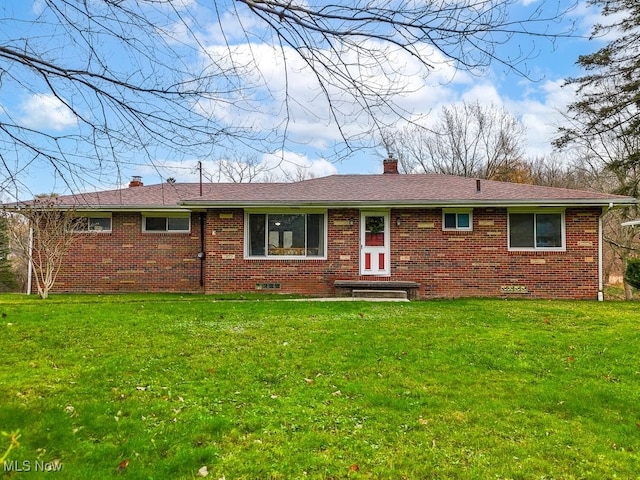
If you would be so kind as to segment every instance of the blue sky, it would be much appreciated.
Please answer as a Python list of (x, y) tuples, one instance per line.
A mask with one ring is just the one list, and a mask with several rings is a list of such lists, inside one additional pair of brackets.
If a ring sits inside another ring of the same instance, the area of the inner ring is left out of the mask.
[[(257, 87), (247, 96), (225, 105), (203, 102), (199, 107), (230, 124), (249, 125), (256, 129), (282, 128), (284, 101), (279, 97), (287, 81), (290, 95), (297, 101), (288, 104), (292, 120), (287, 127), (287, 140), (279, 149), (276, 143), (269, 153), (253, 153), (255, 160), (262, 165), (272, 167), (271, 173), (278, 176), (280, 168), (292, 173), (301, 168), (316, 176), (338, 173), (379, 173), (385, 152), (382, 148), (359, 151), (340, 161), (331, 156), (330, 146), (340, 140), (336, 127), (325, 121), (326, 113), (310, 74), (293, 54), (288, 59), (287, 77), (272, 47), (267, 43), (260, 43), (260, 25), (247, 11), (238, 18), (231, 10), (224, 10), (225, 2), (217, 2), (223, 19), (217, 19), (208, 2), (193, 0), (173, 0), (177, 10), (198, 19), (197, 31), (202, 48), (214, 52), (221, 47), (224, 38), (237, 46), (237, 59), (256, 62), (257, 69), (247, 70), (244, 81)], [(398, 70), (417, 73), (406, 78), (414, 91), (397, 99), (398, 103), (416, 115), (436, 115), (442, 107), (463, 101), (475, 101), (504, 108), (521, 119), (527, 130), (526, 153), (531, 156), (549, 154), (557, 124), (562, 120), (559, 114), (573, 98), (571, 91), (562, 87), (565, 78), (581, 74), (575, 65), (578, 55), (592, 52), (602, 46), (602, 40), (587, 40), (593, 24), (600, 19), (596, 10), (580, 0), (565, 20), (566, 24), (574, 21), (577, 37), (560, 39), (552, 43), (545, 39), (521, 39), (502, 47), (504, 52), (532, 51), (531, 58), (521, 67), (527, 70), (530, 78), (523, 77), (496, 63), (480, 76), (456, 70), (452, 64), (425, 48), (425, 54), (434, 60), (435, 68), (426, 75), (410, 58), (399, 56), (393, 59)], [(212, 174), (216, 169), (215, 159), (227, 158), (229, 150), (212, 150), (207, 156), (187, 155), (168, 151), (157, 145), (150, 145), (146, 155), (123, 151), (120, 166), (106, 165), (102, 172), (65, 182), (46, 162), (7, 155), (10, 170), (20, 177), (19, 182), (22, 193), (60, 192), (113, 188), (126, 184), (132, 175), (142, 175), (145, 184), (158, 183), (171, 176), (181, 181), (197, 181), (196, 164), (201, 160), (206, 171)], [(5, 81), (0, 84), (0, 123), (8, 118), (24, 126), (61, 136), (84, 134), (72, 112), (45, 91), (44, 85), (35, 80), (22, 83)], [(1, 7), (0, 45), (7, 40), (45, 38), (55, 32), (50, 25), (29, 22), (43, 11), (41, 1), (9, 0)], [(194, 41), (175, 24), (169, 43)], [(352, 111), (352, 117), (345, 117), (344, 123), (355, 132), (360, 121), (367, 123)], [(515, 10), (536, 8), (540, 2), (525, 0)], [(119, 68), (117, 54), (107, 54), (114, 68)], [(90, 154), (90, 149), (78, 149), (77, 161)], [(253, 31), (248, 42), (239, 24)], [(51, 48), (60, 46), (60, 37), (56, 36)], [(574, 4), (560, 0), (561, 7)], [(60, 55), (69, 54), (69, 49), (60, 51)], [(268, 95), (263, 88), (269, 86)]]

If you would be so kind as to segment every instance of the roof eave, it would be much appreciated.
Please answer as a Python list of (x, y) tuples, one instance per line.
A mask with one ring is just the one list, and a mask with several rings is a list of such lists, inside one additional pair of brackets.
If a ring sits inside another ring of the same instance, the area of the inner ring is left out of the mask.
[(387, 201), (309, 201), (305, 202), (293, 201), (261, 201), (239, 202), (213, 202), (204, 200), (186, 201), (181, 202), (180, 205), (186, 208), (268, 208), (277, 207), (300, 208), (384, 208), (440, 208), (447, 207), (472, 208), (476, 207), (491, 208), (526, 207), (555, 207), (578, 206), (589, 206), (614, 208), (637, 204), (639, 200), (631, 198), (627, 199), (554, 199), (544, 200), (536, 199), (514, 200), (447, 200), (429, 201), (419, 200), (391, 202)]
[[(449, 207), (466, 208), (550, 207), (587, 206), (617, 208), (640, 203), (638, 199), (625, 197), (612, 199), (550, 199), (546, 200), (536, 199), (510, 200), (447, 200), (371, 201), (278, 201), (274, 200), (237, 202), (226, 201), (214, 202), (207, 200), (190, 200), (182, 201), (175, 205), (150, 205), (146, 204), (138, 205), (133, 204), (119, 205), (57, 205), (50, 207), (60, 210), (67, 210), (71, 209), (81, 212), (103, 211), (114, 212), (139, 212), (143, 211), (168, 212), (202, 211), (208, 208), (274, 208), (278, 207), (297, 208), (353, 208), (357, 209), (368, 208), (445, 208)], [(9, 210), (18, 211), (23, 207), (29, 205), (18, 205), (14, 204), (6, 206)]]
[[(53, 210), (73, 210), (79, 212), (112, 212), (116, 211), (121, 212), (138, 212), (143, 211), (166, 212), (184, 212), (194, 210), (191, 208), (187, 208), (180, 205), (173, 206), (159, 205), (83, 205), (62, 204), (58, 205), (46, 206), (45, 208)], [(31, 207), (29, 204), (15, 205), (5, 206), (8, 210), (19, 212), (22, 209)]]

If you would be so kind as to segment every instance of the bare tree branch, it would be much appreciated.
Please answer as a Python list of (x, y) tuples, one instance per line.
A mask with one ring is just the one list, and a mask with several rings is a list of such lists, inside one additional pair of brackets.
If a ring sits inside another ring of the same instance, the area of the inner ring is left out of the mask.
[[(457, 68), (480, 73), (494, 62), (527, 77), (526, 60), (537, 54), (536, 39), (554, 40), (572, 34), (572, 27), (557, 4), (547, 1), (527, 10), (515, 0), (478, 0), (419, 2), (403, 0), (384, 3), (358, 0), (341, 4), (271, 0), (260, 1), (182, 2), (163, 0), (125, 2), (118, 0), (41, 0), (37, 15), (25, 8), (0, 17), (0, 91), (8, 98), (28, 100), (54, 108), (64, 121), (31, 120), (16, 99), (0, 104), (0, 144), (3, 187), (20, 185), (32, 169), (47, 166), (67, 190), (75, 190), (119, 176), (124, 169), (165, 159), (209, 158), (220, 151), (282, 152), (310, 138), (295, 137), (294, 129), (302, 117), (315, 119), (338, 156), (375, 144), (374, 135), (402, 119), (411, 120), (413, 113), (400, 106), (399, 97), (421, 87), (411, 82), (418, 75), (425, 76), (435, 64), (450, 62)], [(515, 39), (530, 45), (513, 55), (501, 48)], [(293, 80), (306, 72), (304, 89)]]

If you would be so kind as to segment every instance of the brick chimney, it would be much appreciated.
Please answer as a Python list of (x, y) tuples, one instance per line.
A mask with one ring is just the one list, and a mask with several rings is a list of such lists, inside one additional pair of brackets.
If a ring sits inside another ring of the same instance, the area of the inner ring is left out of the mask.
[(389, 155), (389, 157), (383, 160), (383, 173), (386, 174), (397, 174), (399, 173), (398, 168), (398, 160)]
[(129, 184), (129, 188), (137, 187), (142, 186), (144, 185), (142, 181), (142, 177), (140, 176), (133, 176), (132, 179)]

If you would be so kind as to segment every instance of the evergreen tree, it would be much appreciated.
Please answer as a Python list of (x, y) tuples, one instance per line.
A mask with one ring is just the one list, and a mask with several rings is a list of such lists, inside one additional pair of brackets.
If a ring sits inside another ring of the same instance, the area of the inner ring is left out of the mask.
[[(614, 38), (608, 44), (592, 54), (580, 56), (576, 63), (587, 72), (583, 76), (567, 80), (567, 84), (576, 86), (579, 99), (570, 105), (571, 126), (560, 129), (562, 135), (554, 144), (560, 146), (604, 136), (615, 136), (619, 141), (640, 138), (640, 45), (640, 3), (636, 0), (591, 0), (590, 4), (602, 7), (602, 14), (609, 22), (595, 25), (592, 34), (592, 39), (605, 36)], [(627, 148), (624, 157), (613, 159), (607, 166), (611, 171), (628, 170), (640, 165), (640, 151), (635, 148)], [(638, 185), (629, 185), (627, 193), (637, 195)]]

